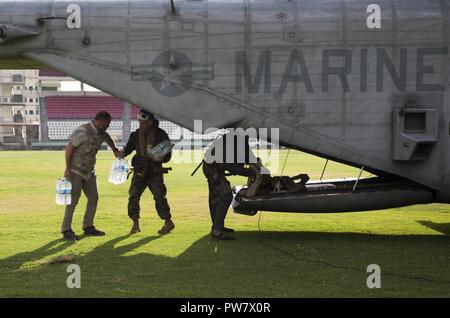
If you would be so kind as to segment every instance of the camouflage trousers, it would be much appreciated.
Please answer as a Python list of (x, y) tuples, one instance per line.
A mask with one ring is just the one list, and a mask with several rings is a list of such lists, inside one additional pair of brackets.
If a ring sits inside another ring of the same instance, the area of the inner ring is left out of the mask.
[(209, 207), (213, 230), (223, 231), (224, 227), (225, 219), (227, 215), (229, 207), (233, 199), (233, 195), (231, 191), (226, 193), (221, 193), (221, 189), (217, 189), (217, 187), (209, 184)]
[(142, 195), (146, 188), (149, 188), (153, 196), (155, 203), (155, 207), (158, 214), (161, 219), (166, 220), (171, 218), (170, 208), (166, 197), (167, 189), (164, 183), (163, 175), (159, 174), (154, 174), (147, 178), (143, 178), (134, 173), (129, 191), (128, 214), (131, 219), (135, 221), (140, 218), (140, 199)]
[(233, 199), (232, 190), (229, 182), (223, 174), (218, 174), (212, 166), (205, 163), (203, 166), (203, 172), (206, 177), (208, 182), (209, 196), (209, 207), (213, 230), (220, 231), (224, 231), (224, 225), (225, 219), (227, 215), (229, 207)]

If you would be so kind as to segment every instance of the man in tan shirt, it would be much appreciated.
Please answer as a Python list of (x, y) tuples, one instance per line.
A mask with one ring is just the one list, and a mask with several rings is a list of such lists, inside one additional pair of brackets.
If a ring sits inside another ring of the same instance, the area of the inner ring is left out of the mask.
[(97, 181), (95, 173), (96, 154), (101, 147), (102, 143), (106, 142), (113, 151), (116, 158), (123, 157), (123, 154), (117, 148), (114, 142), (106, 131), (110, 125), (111, 119), (111, 115), (104, 111), (97, 114), (94, 120), (77, 128), (71, 136), (65, 152), (66, 166), (64, 177), (71, 180), (72, 184), (72, 199), (71, 204), (66, 207), (65, 214), (61, 229), (64, 239), (71, 240), (77, 240), (80, 238), (74, 232), (71, 227), (73, 215), (81, 194), (82, 190), (87, 198), (87, 203), (83, 223), (84, 234), (94, 236), (103, 236), (105, 233), (94, 228), (94, 218), (96, 213), (98, 198)]

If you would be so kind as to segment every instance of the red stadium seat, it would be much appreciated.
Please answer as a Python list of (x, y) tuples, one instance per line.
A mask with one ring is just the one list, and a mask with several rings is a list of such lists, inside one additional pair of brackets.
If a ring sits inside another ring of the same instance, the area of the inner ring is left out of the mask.
[(109, 112), (114, 119), (122, 119), (124, 105), (123, 101), (115, 97), (109, 96), (48, 96), (46, 99), (46, 103), (48, 118), (49, 120), (54, 119), (91, 119), (99, 112), (105, 110)]

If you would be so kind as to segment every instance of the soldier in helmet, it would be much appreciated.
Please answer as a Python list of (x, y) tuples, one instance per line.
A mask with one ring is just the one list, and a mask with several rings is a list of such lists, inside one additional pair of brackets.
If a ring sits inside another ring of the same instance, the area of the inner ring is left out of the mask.
[[(228, 209), (233, 199), (232, 189), (229, 182), (226, 177), (228, 175), (237, 175), (255, 178), (260, 171), (260, 165), (258, 168), (258, 161), (249, 148), (248, 137), (240, 136), (232, 134), (226, 134), (215, 142), (207, 151), (203, 165), (203, 172), (208, 181), (209, 197), (209, 207), (212, 224), (211, 235), (213, 239), (220, 240), (234, 240), (235, 238), (230, 235), (235, 230), (225, 227), (224, 224)], [(234, 152), (234, 156), (226, 156), (229, 151)], [(243, 142), (238, 142), (239, 138)], [(241, 157), (240, 161), (237, 157)]]
[(133, 225), (129, 234), (134, 234), (140, 232), (139, 220), (140, 216), (140, 198), (147, 187), (152, 192), (155, 203), (156, 210), (160, 218), (166, 222), (158, 232), (161, 236), (167, 234), (176, 227), (171, 219), (170, 208), (166, 197), (167, 189), (164, 183), (163, 175), (165, 172), (162, 164), (168, 162), (171, 158), (171, 152), (151, 158), (148, 153), (148, 149), (152, 148), (164, 141), (169, 139), (167, 133), (159, 127), (159, 122), (152, 113), (141, 110), (138, 117), (139, 123), (139, 128), (131, 134), (129, 139), (123, 151), (125, 157), (135, 151), (136, 153), (132, 160), (132, 164), (134, 172), (129, 192), (128, 215), (133, 221)]

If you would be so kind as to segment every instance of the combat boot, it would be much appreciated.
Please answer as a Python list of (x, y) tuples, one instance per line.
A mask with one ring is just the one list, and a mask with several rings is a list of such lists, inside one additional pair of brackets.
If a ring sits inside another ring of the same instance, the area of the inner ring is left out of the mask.
[[(223, 227), (222, 232), (227, 233), (235, 233), (235, 230), (231, 228)], [(214, 230), (213, 225), (211, 228), (211, 235), (212, 235)]]
[(235, 240), (235, 237), (229, 235), (224, 232), (215, 230), (212, 233), (212, 238), (215, 240), (221, 240), (228, 241)]
[(139, 225), (139, 221), (137, 220), (135, 220), (132, 227), (130, 231), (130, 235), (136, 234), (140, 232), (141, 232), (140, 226)]
[(158, 234), (163, 235), (165, 235), (169, 233), (175, 228), (175, 226), (171, 219), (167, 219), (169, 220), (166, 220), (163, 226), (158, 232)]

